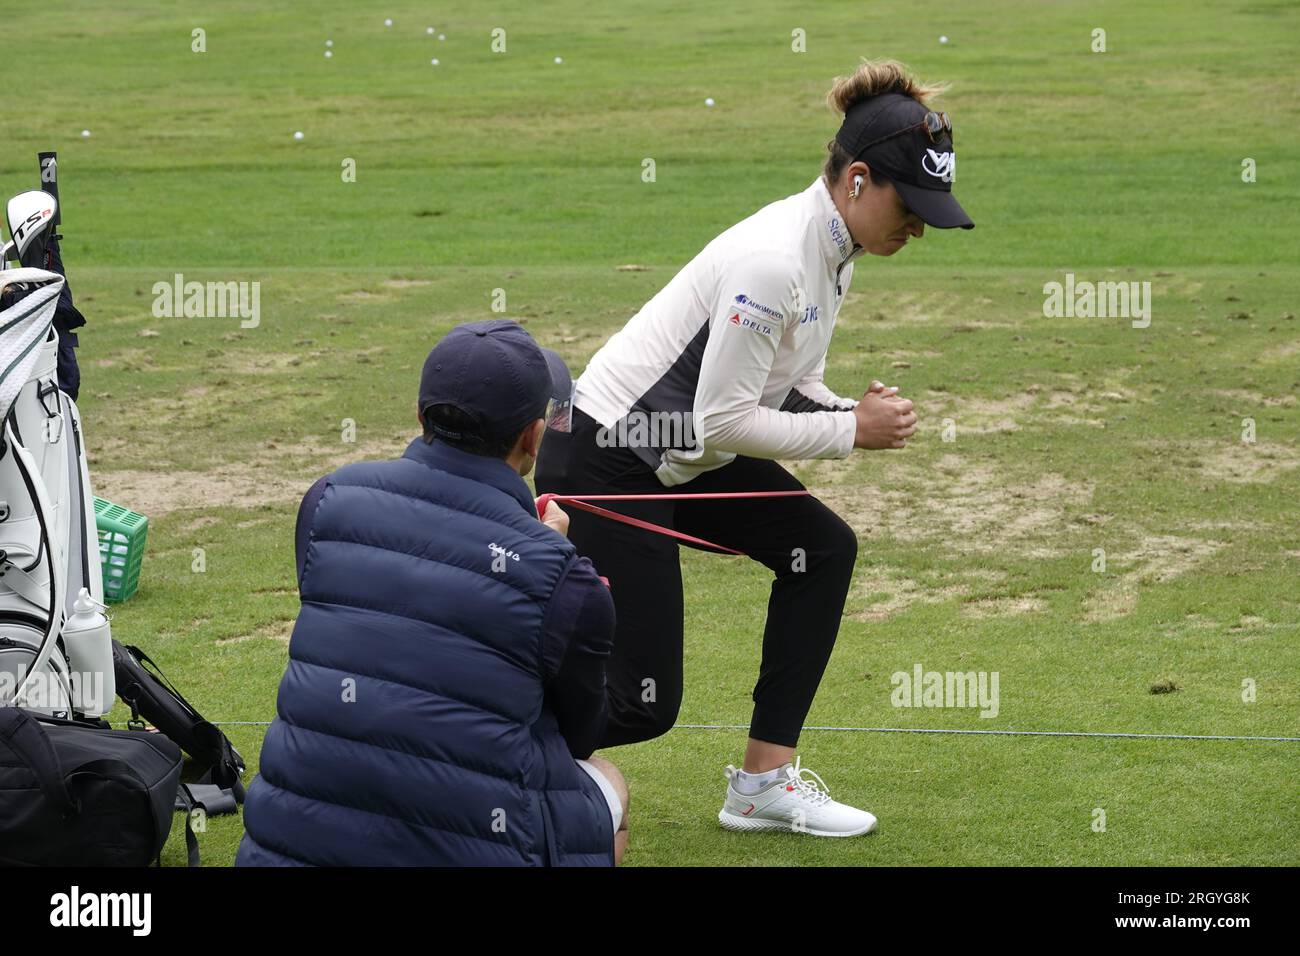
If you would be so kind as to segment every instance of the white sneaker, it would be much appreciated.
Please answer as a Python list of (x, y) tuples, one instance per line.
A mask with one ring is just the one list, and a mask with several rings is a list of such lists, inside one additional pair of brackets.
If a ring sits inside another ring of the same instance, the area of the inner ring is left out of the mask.
[(729, 782), (726, 799), (718, 816), (723, 828), (739, 831), (786, 831), (826, 837), (848, 837), (870, 833), (878, 823), (876, 817), (870, 813), (832, 800), (824, 783), (816, 773), (800, 766), (800, 758), (796, 757), (794, 763), (784, 765), (782, 777), (755, 794), (742, 794), (735, 787), (737, 771), (734, 766), (727, 766), (726, 775)]

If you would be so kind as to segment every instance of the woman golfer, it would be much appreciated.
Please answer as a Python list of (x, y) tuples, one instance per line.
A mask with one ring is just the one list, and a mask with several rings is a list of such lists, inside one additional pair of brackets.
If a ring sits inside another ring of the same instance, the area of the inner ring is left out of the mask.
[[(766, 206), (716, 237), (597, 352), (574, 386), (570, 431), (551, 431), (540, 449), (537, 490), (570, 495), (803, 491), (777, 459), (845, 458), (855, 449), (903, 448), (917, 421), (911, 402), (875, 381), (858, 402), (835, 395), (822, 381), (835, 320), (861, 252), (890, 257), (926, 227), (974, 226), (950, 192), (955, 166), (951, 123), (926, 105), (942, 88), (923, 85), (896, 62), (877, 62), (836, 81), (827, 99), (844, 116), (820, 176), (803, 191)], [(730, 768), (721, 825), (736, 830), (793, 830), (821, 836), (868, 834), (877, 822), (872, 814), (831, 800), (821, 779), (794, 758), (797, 741), (835, 642), (858, 548), (855, 532), (815, 497), (805, 495), (731, 500), (657, 500), (610, 506), (628, 515), (743, 553), (774, 572), (743, 769)], [(617, 631), (608, 668), (609, 720), (601, 747), (646, 741), (668, 731), (676, 720), (683, 690), (683, 598), (677, 539), (573, 509), (569, 537), (609, 581), (617, 612)]]

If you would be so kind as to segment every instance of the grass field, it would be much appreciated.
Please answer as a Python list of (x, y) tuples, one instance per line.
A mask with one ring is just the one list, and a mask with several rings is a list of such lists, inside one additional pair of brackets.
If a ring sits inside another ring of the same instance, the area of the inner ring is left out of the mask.
[[(860, 259), (828, 362), (827, 383), (847, 396), (879, 377), (916, 400), (922, 428), (908, 450), (790, 466), (860, 532), (860, 557), (838, 644), (809, 723), (833, 727), (1300, 736), (1300, 272), (1297, 249), (1300, 8), (1287, 2), (952, 4), (917, 17), (913, 3), (751, 3), (730, 13), (695, 4), (473, 4), (447, 18), (419, 4), (83, 3), (77, 17), (53, 22), (34, 6), (7, 12), (0, 45), (11, 62), (22, 37), (23, 84), (11, 90), (0, 168), (4, 196), (35, 186), (35, 151), (59, 149), (69, 278), (89, 324), (81, 336), (82, 400), (97, 492), (152, 518), (141, 593), (114, 613), (114, 636), (145, 648), (207, 717), (228, 722), (270, 720), (297, 604), (291, 544), (297, 501), (312, 479), (349, 460), (396, 456), (413, 433), (416, 380), (426, 351), (453, 324), (492, 316), (493, 290), (505, 289), (508, 312), (576, 369), (718, 231), (813, 180), (837, 123), (820, 98), (862, 56), (897, 56), (926, 78), (947, 80), (961, 168), (954, 191), (979, 225), (972, 233), (931, 232), (893, 259)], [(839, 797), (881, 818), (874, 837), (843, 841), (723, 833), (716, 824), (725, 764), (741, 759), (744, 731), (681, 728), (654, 742), (607, 752), (632, 785), (630, 865), (1300, 864), (1300, 743), (806, 731), (800, 753)], [(746, 561), (688, 552), (685, 724), (747, 725), (769, 575)], [(154, 317), (152, 285), (173, 277), (261, 282), (261, 321)], [(1151, 283), (1150, 327), (1121, 318), (1045, 318), (1043, 285), (1077, 278)], [(891, 706), (892, 673), (925, 670), (998, 672), (1000, 712)], [(201, 840), (208, 865), (230, 864), (243, 827), (229, 816), (212, 820)], [(234, 723), (226, 730), (255, 768), (263, 727)], [(492, 28), (507, 29), (507, 52), (490, 52)], [(163, 861), (183, 864), (183, 841), (172, 839)], [(206, 29), (206, 53), (191, 52), (192, 29)], [(1106, 53), (1091, 52), (1093, 29), (1106, 30)], [(791, 52), (792, 30), (806, 31), (806, 53)]]

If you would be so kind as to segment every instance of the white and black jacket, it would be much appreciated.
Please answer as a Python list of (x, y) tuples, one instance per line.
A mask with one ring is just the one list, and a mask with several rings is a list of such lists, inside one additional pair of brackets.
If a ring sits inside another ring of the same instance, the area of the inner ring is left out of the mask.
[[(775, 459), (841, 458), (851, 453), (856, 429), (853, 400), (835, 395), (822, 381), (828, 347), (860, 247), (855, 246), (821, 176), (804, 191), (768, 205), (716, 237), (597, 352), (575, 385), (574, 405), (606, 427), (612, 440), (633, 447), (668, 487), (729, 463), (737, 455)], [(684, 428), (668, 428), (671, 416), (686, 423)]]

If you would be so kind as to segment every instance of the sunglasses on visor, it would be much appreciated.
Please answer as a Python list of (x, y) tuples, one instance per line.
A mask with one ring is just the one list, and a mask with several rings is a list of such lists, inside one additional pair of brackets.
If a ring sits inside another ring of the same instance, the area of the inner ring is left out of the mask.
[(930, 111), (925, 116), (922, 121), (893, 132), (866, 144), (857, 151), (856, 156), (860, 156), (869, 148), (880, 143), (909, 132), (919, 127), (925, 129), (929, 141), (935, 145), (939, 144), (945, 132), (951, 142), (953, 138), (953, 128), (950, 120), (946, 113)]

